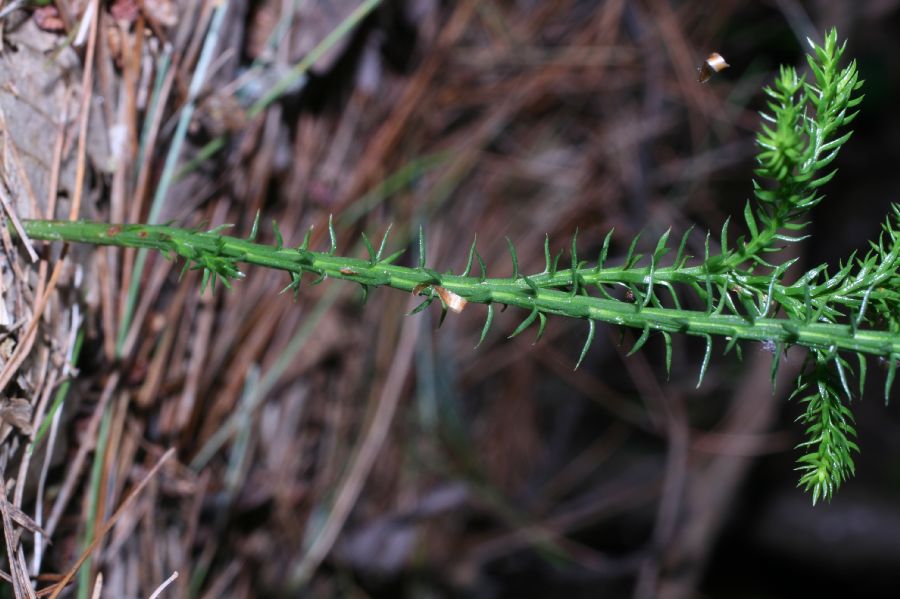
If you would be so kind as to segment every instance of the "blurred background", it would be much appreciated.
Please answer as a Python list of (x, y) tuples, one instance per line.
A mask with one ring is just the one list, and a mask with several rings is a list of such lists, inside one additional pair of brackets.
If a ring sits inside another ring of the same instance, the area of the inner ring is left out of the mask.
[[(759, 346), (743, 346), (743, 362), (715, 351), (701, 388), (696, 388), (704, 344), (676, 337), (669, 379), (659, 338), (626, 359), (635, 332), (602, 326), (582, 366), (573, 372), (588, 326), (551, 318), (544, 339), (506, 338), (525, 315), (513, 309), (498, 314), (485, 342), (475, 350), (486, 310), (476, 304), (438, 326), (438, 308), (407, 318), (415, 298), (381, 288), (363, 303), (358, 287), (332, 281), (281, 295), (286, 276), (252, 267), (234, 290), (200, 294), (197, 272), (184, 276), (158, 255), (147, 262), (130, 354), (117, 359), (114, 344), (134, 256), (107, 249), (93, 254), (85, 345), (68, 405), (69, 457), (90, 440), (75, 434), (110, 410), (98, 504), (88, 504), (89, 476), (78, 477), (46, 558), (46, 571), (65, 571), (91, 516), (101, 522), (120, 502), (125, 481), (137, 481), (164, 448), (176, 447), (179, 462), (138, 499), (138, 514), (120, 523), (90, 566), (106, 577), (105, 597), (146, 596), (175, 569), (182, 574), (164, 596), (442, 597), (790, 597), (828, 593), (870, 597), (893, 596), (900, 551), (900, 417), (880, 399), (880, 373), (870, 379), (871, 395), (854, 402), (861, 450), (856, 475), (829, 505), (816, 506), (794, 485), (799, 406), (786, 400), (805, 354), (790, 350), (773, 393), (769, 375), (772, 355)], [(347, 29), (303, 77), (258, 115), (245, 111), (357, 9), (359, 2), (230, 1), (179, 160), (189, 166), (168, 190), (159, 219), (189, 226), (235, 224), (235, 235), (247, 235), (258, 210), (265, 224), (275, 218), (287, 245), (298, 245), (312, 224), (314, 248), (327, 247), (327, 218), (333, 214), (341, 254), (362, 256), (361, 231), (377, 241), (390, 224), (389, 252), (405, 248), (404, 264), (415, 259), (413, 235), (421, 224), (427, 232), (429, 267), (461, 272), (473, 237), (493, 277), (511, 274), (505, 238), (515, 241), (522, 272), (541, 272), (545, 234), (553, 253), (568, 248), (577, 229), (580, 253), (593, 260), (613, 226), (612, 259), (620, 258), (640, 231), (648, 250), (670, 226), (675, 239), (694, 225), (689, 250), (701, 255), (705, 230), (716, 232), (751, 196), (754, 143), (765, 86), (781, 63), (805, 68), (806, 41), (835, 26), (865, 80), (863, 109), (798, 255), (804, 268), (844, 259), (876, 236), (892, 202), (900, 201), (900, 2), (894, 0), (713, 2), (672, 0), (385, 2)], [(216, 25), (216, 2), (102, 2), (95, 87), (114, 123), (127, 116), (136, 141), (148, 125), (153, 98), (165, 108), (156, 139), (129, 154), (123, 188), (98, 167), (83, 215), (111, 221), (146, 217), (203, 47)], [(702, 85), (697, 67), (715, 50), (732, 66)], [(49, 471), (49, 494), (62, 483), (69, 462), (62, 460)], [(224, 135), (227, 143), (210, 158), (200, 148)], [(120, 376), (111, 400), (101, 393), (114, 371)], [(159, 76), (163, 56), (173, 60), (169, 79)], [(274, 243), (273, 231), (263, 226), (261, 240)]]

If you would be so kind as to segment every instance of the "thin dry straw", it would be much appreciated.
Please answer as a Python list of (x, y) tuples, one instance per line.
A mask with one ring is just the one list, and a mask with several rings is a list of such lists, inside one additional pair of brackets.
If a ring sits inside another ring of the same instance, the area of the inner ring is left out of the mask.
[(288, 90), (302, 80), (309, 69), (335, 44), (341, 39), (380, 4), (381, 0), (367, 0), (360, 5), (299, 62), (274, 85), (269, 92), (252, 105), (248, 112), (249, 117), (256, 116)]
[(154, 592), (150, 595), (148, 599), (158, 599), (161, 595), (164, 590), (173, 582), (177, 579), (179, 575), (178, 571), (174, 571), (164, 582), (160, 584)]
[[(168, 190), (173, 180), (183, 144), (195, 109), (197, 99), (205, 82), (209, 67), (213, 60), (228, 7), (229, 1), (225, 0), (216, 7), (190, 86), (187, 101), (183, 108), (168, 152), (159, 184), (156, 189), (147, 220), (151, 224), (157, 224), (164, 205)], [(141, 281), (141, 277), (147, 258), (147, 250), (139, 250), (136, 257), (122, 321), (119, 326), (116, 352), (120, 357), (130, 325)]]
[(176, 449), (170, 448), (163, 455), (156, 464), (152, 467), (141, 481), (127, 496), (116, 511), (103, 525), (98, 531), (90, 545), (82, 554), (74, 565), (54, 587), (49, 599), (57, 599), (99, 543), (112, 528), (146, 486), (156, 475), (165, 462), (174, 455)]
[[(258, 115), (288, 90), (302, 82), (310, 68), (354, 27), (372, 12), (377, 6), (381, 4), (381, 0), (368, 0), (363, 3), (349, 15), (299, 62), (290, 70), (278, 80), (269, 92), (254, 103), (248, 110), (248, 116), (252, 118)], [(176, 175), (176, 180), (207, 159), (213, 156), (225, 146), (226, 136), (219, 136), (209, 142), (199, 150), (197, 156), (186, 164)]]
[(318, 324), (337, 298), (339, 290), (337, 286), (331, 286), (305, 319), (303, 324), (294, 335), (279, 359), (266, 373), (256, 387), (247, 391), (249, 397), (245, 400), (246, 411), (242, 410), (234, 413), (224, 425), (219, 428), (200, 450), (190, 464), (191, 468), (197, 471), (201, 470), (224, 444), (237, 432), (246, 418), (246, 412), (252, 412), (259, 407), (286, 370), (294, 361), (297, 354), (315, 331)]
[(38, 258), (31, 241), (27, 234), (22, 227), (21, 223), (16, 214), (9, 197), (4, 184), (0, 181), (0, 201), (3, 207), (11, 221), (27, 252), (32, 263), (36, 262)]

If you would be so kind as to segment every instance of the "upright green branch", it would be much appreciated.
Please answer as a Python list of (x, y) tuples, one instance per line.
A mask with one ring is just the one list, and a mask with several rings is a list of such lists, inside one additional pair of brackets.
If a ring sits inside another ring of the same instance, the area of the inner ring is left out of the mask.
[[(768, 259), (780, 244), (798, 241), (811, 207), (823, 200), (819, 190), (833, 177), (834, 171), (825, 172), (851, 134), (842, 128), (852, 121), (861, 98), (856, 65), (838, 66), (844, 50), (833, 30), (808, 58), (813, 80), (808, 82), (792, 68), (782, 68), (772, 87), (765, 90), (770, 99), (758, 141), (760, 149), (753, 188), (756, 202), (744, 208), (746, 231), (730, 249), (727, 221), (720, 234), (720, 249), (713, 253), (707, 233), (704, 255), (697, 260), (685, 252), (690, 230), (674, 245), (667, 230), (645, 255), (638, 253), (639, 239), (632, 239), (622, 262), (609, 266), (612, 231), (606, 236), (595, 262), (581, 259), (574, 237), (565, 269), (560, 267), (562, 254), (551, 256), (549, 240), (544, 244), (545, 265), (541, 273), (523, 274), (513, 242), (507, 239), (513, 276), (491, 279), (473, 240), (463, 273), (441, 272), (427, 265), (425, 233), (420, 230), (417, 259), (409, 267), (397, 263), (404, 250), (389, 254), (387, 232), (376, 247), (363, 235), (367, 258), (339, 256), (333, 227), (329, 223), (330, 245), (325, 252), (309, 248), (309, 233), (298, 247), (286, 247), (274, 222), (275, 246), (256, 243), (258, 218), (248, 240), (221, 235), (222, 227), (207, 231), (139, 224), (119, 225), (86, 222), (24, 221), (25, 232), (35, 239), (154, 249), (185, 261), (185, 267), (203, 270), (202, 287), (242, 279), (241, 263), (283, 270), (290, 276), (285, 291), (299, 292), (304, 274), (313, 276), (312, 285), (330, 277), (355, 282), (365, 290), (385, 286), (423, 296), (416, 313), (437, 302), (444, 316), (476, 303), (488, 307), (480, 344), (493, 324), (494, 304), (522, 308), (525, 316), (510, 336), (517, 336), (535, 324), (540, 338), (549, 315), (580, 319), (587, 322), (586, 340), (575, 366), (582, 362), (594, 338), (597, 321), (641, 330), (632, 352), (639, 350), (656, 331), (666, 345), (666, 370), (670, 368), (674, 333), (703, 337), (707, 347), (699, 369), (700, 382), (708, 366), (715, 339), (725, 340), (725, 353), (748, 341), (758, 341), (773, 349), (773, 380), (783, 350), (794, 344), (808, 348), (810, 357), (793, 394), (807, 409), (800, 418), (808, 435), (799, 460), (800, 486), (812, 492), (813, 503), (832, 494), (854, 471), (855, 433), (848, 405), (855, 373), (860, 394), (865, 381), (867, 356), (876, 357), (888, 365), (884, 396), (890, 391), (900, 350), (900, 209), (895, 205), (878, 239), (863, 257), (852, 256), (832, 273), (827, 265), (815, 266), (789, 285), (784, 276), (794, 261), (772, 264)], [(845, 356), (856, 355), (856, 374)]]
[(722, 260), (721, 268), (734, 268), (749, 259), (771, 266), (759, 258), (760, 252), (771, 251), (775, 242), (790, 242), (802, 239), (788, 234), (804, 229), (806, 213), (824, 198), (817, 191), (836, 175), (836, 170), (822, 173), (836, 158), (842, 145), (849, 139), (851, 132), (842, 132), (841, 128), (851, 123), (858, 112), (851, 112), (863, 99), (855, 93), (861, 87), (855, 61), (841, 70), (840, 63), (846, 43), (838, 46), (836, 31), (831, 30), (821, 47), (809, 42), (814, 53), (806, 56), (816, 82), (810, 83), (792, 67), (782, 66), (772, 87), (765, 87), (769, 112), (760, 113), (763, 120), (757, 140), (760, 150), (757, 156), (758, 167), (755, 172), (764, 182), (754, 181), (754, 194), (759, 204), (754, 211), (748, 204), (744, 215), (750, 238)]

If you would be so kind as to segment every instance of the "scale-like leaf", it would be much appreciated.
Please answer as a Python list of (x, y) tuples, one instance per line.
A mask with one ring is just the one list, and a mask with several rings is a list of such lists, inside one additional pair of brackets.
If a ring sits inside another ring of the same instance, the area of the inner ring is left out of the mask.
[(487, 306), (487, 312), (485, 322), (483, 326), (479, 340), (475, 347), (477, 349), (484, 341), (492, 324), (494, 315), (494, 309), (493, 304), (489, 303)]
[(579, 368), (583, 361), (593, 341), (595, 333), (596, 325), (593, 319), (588, 320), (589, 325), (589, 329), (587, 337), (579, 356), (579, 358), (575, 366), (575, 371)]

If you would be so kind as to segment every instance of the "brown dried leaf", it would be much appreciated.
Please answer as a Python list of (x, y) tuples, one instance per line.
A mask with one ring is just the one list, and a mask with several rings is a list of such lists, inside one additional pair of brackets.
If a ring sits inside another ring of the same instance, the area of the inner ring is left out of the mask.
[(468, 302), (465, 298), (439, 285), (419, 284), (414, 287), (412, 291), (412, 295), (417, 295), (429, 288), (440, 297), (442, 303), (446, 308), (455, 313), (459, 313), (463, 311)]
[(434, 288), (447, 308), (454, 313), (460, 313), (468, 303), (466, 299), (459, 295), (440, 286), (435, 286)]
[(0, 401), (0, 419), (16, 427), (24, 434), (30, 434), (32, 430), (31, 422), (32, 418), (32, 405), (28, 400), (20, 398), (2, 398)]

